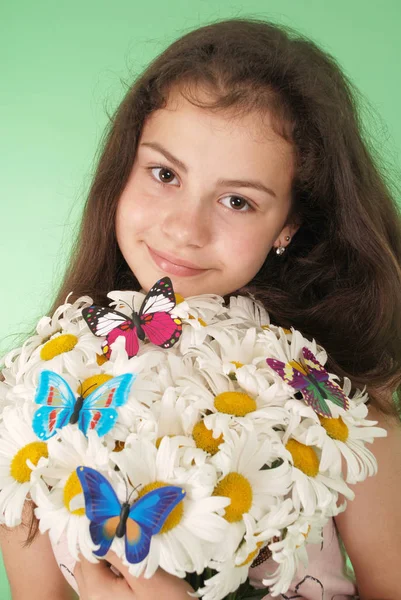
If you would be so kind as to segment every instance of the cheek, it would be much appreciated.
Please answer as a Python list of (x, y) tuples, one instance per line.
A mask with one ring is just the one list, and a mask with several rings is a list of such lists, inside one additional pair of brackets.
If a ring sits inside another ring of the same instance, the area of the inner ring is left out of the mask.
[(256, 273), (263, 264), (268, 253), (274, 241), (271, 234), (264, 228), (260, 232), (259, 230), (247, 232), (246, 231), (238, 232), (238, 235), (231, 237), (229, 242), (225, 244), (225, 252), (228, 259), (237, 272), (243, 270)]
[(126, 233), (131, 233), (140, 232), (150, 227), (152, 222), (152, 214), (153, 216), (153, 221), (155, 212), (151, 202), (143, 197), (138, 197), (134, 199), (130, 196), (130, 197), (122, 195), (117, 206), (116, 219), (116, 227), (117, 237)]

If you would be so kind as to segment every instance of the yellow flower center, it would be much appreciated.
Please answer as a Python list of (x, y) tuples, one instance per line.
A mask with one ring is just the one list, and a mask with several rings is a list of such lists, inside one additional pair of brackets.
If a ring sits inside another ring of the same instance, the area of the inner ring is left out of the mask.
[(201, 422), (196, 423), (193, 429), (192, 434), (195, 441), (197, 447), (202, 449), (212, 455), (216, 454), (218, 450), (220, 445), (224, 440), (222, 433), (218, 438), (213, 438), (213, 431), (206, 427), (203, 420), (199, 421)]
[(217, 395), (214, 400), (214, 405), (217, 411), (223, 413), (238, 416), (244, 416), (249, 413), (255, 411), (257, 407), (255, 400), (248, 395), (242, 392), (228, 391), (229, 392), (224, 392)]
[(230, 361), (231, 363), (235, 365), (236, 368), (242, 368), (240, 367), (244, 366), (244, 364), (240, 362), (236, 361)]
[[(178, 525), (182, 518), (184, 510), (182, 501), (180, 501), (173, 509), (170, 514), (169, 514), (160, 531), (160, 533), (165, 533), (169, 531)], [(138, 494), (138, 498), (143, 496), (152, 490), (168, 486), (169, 484), (160, 481), (156, 481), (148, 484), (143, 487)]]
[(10, 465), (10, 475), (19, 483), (25, 483), (29, 481), (32, 471), (25, 462), (29, 459), (36, 467), (41, 457), (48, 457), (48, 452), (47, 443), (39, 441), (27, 444), (18, 451), (13, 458)]
[(174, 437), (174, 435), (172, 434), (167, 436), (165, 435), (161, 436), (156, 439), (156, 443), (155, 443), (157, 450), (159, 447), (161, 442), (164, 437)]
[(96, 354), (96, 360), (98, 365), (101, 366), (108, 360), (106, 356), (104, 354), (102, 355)]
[(81, 384), (78, 389), (78, 394), (85, 398), (93, 392), (94, 390), (107, 381), (113, 378), (111, 375), (105, 374), (98, 374), (90, 377), (85, 380)]
[(266, 330), (270, 330), (270, 326), (268, 325), (262, 325), (262, 327), (261, 325), (262, 329)]
[(250, 510), (253, 498), (252, 488), (249, 482), (242, 474), (235, 472), (231, 472), (226, 475), (217, 485), (214, 489), (213, 495), (218, 496), (224, 496), (230, 498), (231, 502), (225, 509), (225, 513), (224, 518), (229, 522), (236, 522), (242, 520), (242, 515)]
[(292, 334), (292, 333), (291, 329), (283, 328), (282, 328), (285, 334)]
[(263, 544), (263, 542), (257, 542), (257, 546), (255, 550), (248, 554), (248, 555), (244, 561), (236, 566), (239, 567), (245, 566), (247, 564), (251, 563), (258, 553), (260, 548)]
[(294, 466), (310, 477), (314, 477), (318, 474), (319, 468), (319, 460), (315, 450), (311, 447), (303, 444), (294, 439), (289, 439), (286, 445), (286, 448), (292, 455)]
[(348, 439), (349, 434), (349, 430), (347, 426), (344, 422), (341, 417), (337, 418), (327, 418), (319, 415), (319, 419), (321, 424), (324, 428), (329, 436), (334, 439), (344, 442)]
[(83, 493), (83, 490), (79, 479), (75, 470), (70, 475), (64, 487), (63, 494), (63, 499), (64, 505), (68, 511), (72, 514), (76, 515), (81, 516), (85, 515), (85, 508), (79, 508), (72, 511), (70, 509), (70, 503), (73, 498), (77, 495)]
[(63, 353), (71, 351), (76, 345), (78, 343), (78, 339), (75, 335), (71, 334), (62, 334), (48, 341), (42, 348), (40, 352), (40, 358), (45, 361), (48, 361), (54, 358), (54, 357)]

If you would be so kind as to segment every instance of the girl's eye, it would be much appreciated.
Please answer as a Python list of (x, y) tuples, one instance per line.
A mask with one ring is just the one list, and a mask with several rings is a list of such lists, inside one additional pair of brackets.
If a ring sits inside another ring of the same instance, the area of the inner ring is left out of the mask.
[[(232, 208), (237, 212), (241, 212), (243, 213), (253, 211), (254, 209), (250, 203), (245, 199), (239, 196), (231, 195), (232, 196), (227, 196), (220, 202), (227, 208)], [(174, 171), (167, 167), (160, 165), (156, 166), (148, 167), (148, 170), (152, 173), (152, 177), (158, 184), (165, 185), (171, 182), (171, 178), (171, 176), (175, 177)], [(162, 180), (162, 181), (156, 176), (157, 178), (154, 177), (152, 171), (157, 170), (167, 173), (167, 179), (169, 179), (170, 177), (170, 181)], [(229, 199), (228, 205), (223, 203), (223, 200), (226, 200)]]
[(230, 195), (232, 196), (227, 196), (221, 200), (221, 204), (225, 200), (229, 199), (228, 206), (225, 204), (222, 205), (224, 206), (235, 209), (235, 211), (245, 213), (254, 210), (248, 201), (241, 197), (234, 195)]
[(152, 171), (157, 170), (166, 172), (171, 175), (175, 176), (174, 172), (170, 169), (167, 167), (161, 166), (155, 166), (147, 168), (150, 170), (150, 171), (152, 175), (151, 176), (155, 179), (156, 183), (158, 183), (162, 185), (165, 184), (170, 183), (170, 181), (163, 180), (161, 181), (156, 175), (157, 179), (153, 176)]

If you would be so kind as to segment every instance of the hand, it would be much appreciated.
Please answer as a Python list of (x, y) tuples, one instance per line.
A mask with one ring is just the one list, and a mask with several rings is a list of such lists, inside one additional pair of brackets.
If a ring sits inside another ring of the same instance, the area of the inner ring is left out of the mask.
[(115, 600), (133, 600), (137, 598), (132, 589), (128, 584), (124, 577), (116, 575), (110, 568), (104, 559), (97, 563), (92, 563), (79, 554), (79, 562), (75, 562), (74, 575), (78, 588), (80, 600), (108, 600), (112, 598)]
[[(132, 576), (113, 551), (109, 551), (101, 562), (94, 565), (80, 555), (80, 562), (77, 562), (74, 572), (79, 590), (81, 600), (121, 600), (159, 600), (164, 597), (174, 600), (192, 600), (187, 592), (194, 592), (193, 588), (184, 580), (174, 576), (159, 568), (151, 578), (137, 577)], [(120, 572), (119, 576), (112, 572), (106, 562), (107, 561)]]

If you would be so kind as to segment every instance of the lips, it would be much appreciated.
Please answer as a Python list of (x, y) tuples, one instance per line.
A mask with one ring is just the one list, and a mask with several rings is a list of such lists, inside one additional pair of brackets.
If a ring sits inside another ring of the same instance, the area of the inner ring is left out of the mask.
[(205, 272), (207, 269), (201, 269), (192, 263), (188, 262), (166, 253), (165, 252), (161, 253), (147, 246), (150, 255), (157, 266), (164, 271), (171, 274), (179, 276), (193, 276)]

